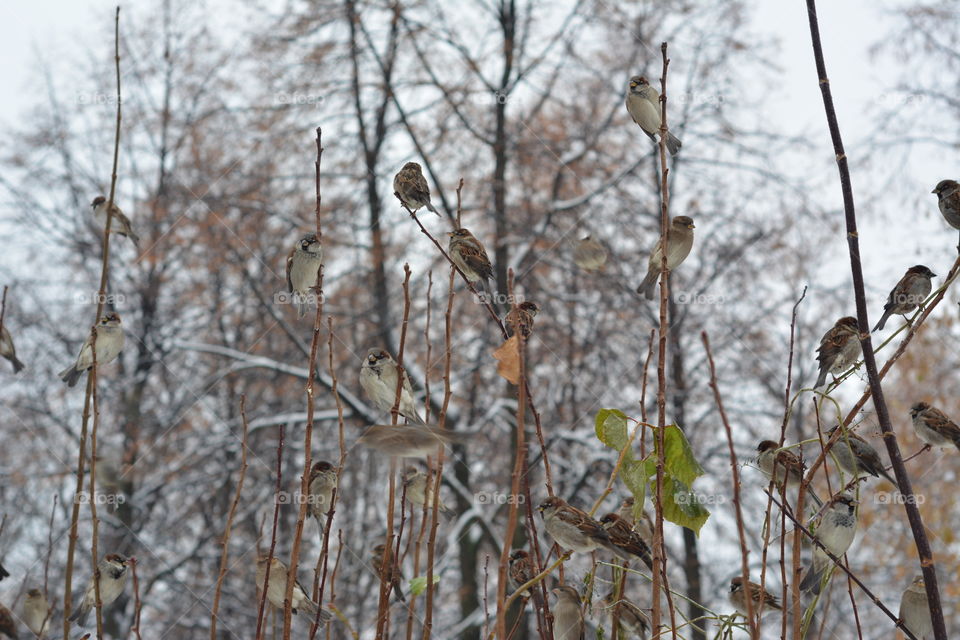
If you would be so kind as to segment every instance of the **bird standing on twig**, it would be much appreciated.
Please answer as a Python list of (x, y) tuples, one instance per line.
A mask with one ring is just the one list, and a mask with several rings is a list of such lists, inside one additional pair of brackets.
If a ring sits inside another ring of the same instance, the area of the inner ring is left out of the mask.
[[(667, 269), (671, 271), (675, 269), (686, 259), (692, 248), (694, 237), (693, 231), (695, 227), (692, 218), (685, 216), (677, 216), (671, 223), (669, 233), (667, 256)], [(658, 241), (648, 261), (648, 271), (643, 281), (637, 289), (637, 293), (642, 294), (650, 301), (655, 297), (655, 287), (661, 273), (663, 236)]]
[(440, 216), (440, 214), (431, 203), (430, 189), (419, 164), (415, 162), (407, 162), (395, 176), (393, 183), (395, 194), (408, 209), (414, 212), (423, 207)]
[[(662, 125), (660, 98), (659, 92), (652, 86), (644, 76), (634, 76), (630, 79), (628, 93), (626, 99), (626, 108), (632, 119), (650, 139), (656, 142)], [(666, 145), (671, 155), (677, 154), (682, 145), (680, 140), (668, 131)]]

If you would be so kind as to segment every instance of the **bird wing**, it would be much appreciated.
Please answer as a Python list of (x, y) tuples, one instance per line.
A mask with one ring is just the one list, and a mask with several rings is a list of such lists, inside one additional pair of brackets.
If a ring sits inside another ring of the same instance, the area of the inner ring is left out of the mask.
[(287, 281), (288, 292), (293, 293), (293, 286), (291, 277), (291, 273), (296, 247), (294, 247), (290, 252), (287, 257), (286, 262), (286, 283)]
[(487, 279), (492, 277), (492, 267), (486, 252), (481, 245), (472, 243), (462, 243), (459, 249), (462, 259), (476, 272), (483, 278)]

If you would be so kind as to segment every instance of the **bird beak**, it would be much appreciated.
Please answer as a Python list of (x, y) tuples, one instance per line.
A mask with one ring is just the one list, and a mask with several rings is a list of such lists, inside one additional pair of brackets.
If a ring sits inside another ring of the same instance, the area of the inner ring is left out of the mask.
[(689, 226), (690, 229), (694, 229), (695, 227), (695, 226), (692, 222)]
[(935, 189), (931, 191), (932, 194), (936, 194), (937, 192), (937, 190)]

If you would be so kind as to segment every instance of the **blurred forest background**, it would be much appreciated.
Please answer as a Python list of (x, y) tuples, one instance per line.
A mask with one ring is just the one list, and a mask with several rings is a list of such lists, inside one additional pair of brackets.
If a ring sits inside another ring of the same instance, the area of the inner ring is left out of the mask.
[[(660, 41), (670, 42), (669, 125), (685, 144), (670, 162), (671, 214), (695, 218), (694, 252), (671, 279), (667, 417), (682, 427), (707, 473), (696, 485), (712, 515), (700, 533), (665, 524), (671, 587), (719, 613), (730, 613), (726, 589), (740, 568), (726, 440), (710, 388), (700, 331), (708, 331), (741, 463), (752, 571), (759, 573), (764, 478), (749, 464), (758, 440), (777, 437), (783, 417), (792, 306), (808, 286), (798, 312), (792, 394), (814, 383), (816, 343), (837, 317), (854, 314), (836, 171), (821, 111), (806, 135), (786, 134), (769, 105), (779, 81), (778, 42), (755, 28), (752, 2), (539, 0), (303, 1), (239, 4), (236, 12), (250, 18), (241, 37), (223, 38), (211, 7), (181, 0), (148, 0), (120, 13), (123, 117), (117, 199), (142, 238), (139, 252), (122, 237), (111, 240), (110, 301), (123, 318), (127, 342), (121, 358), (101, 371), (98, 491), (119, 498), (101, 509), (100, 550), (137, 555), (144, 637), (208, 638), (219, 545), (240, 467), (240, 395), (247, 395), (250, 455), (220, 608), (219, 638), (252, 638), (257, 612), (254, 565), (262, 520), (273, 518), (278, 429), (285, 427), (282, 488), (295, 493), (303, 463), (304, 393), (312, 323), (275, 297), (285, 289), (284, 259), (298, 237), (313, 228), (315, 127), (323, 127), (324, 315), (333, 319), (332, 358), (343, 405), (347, 446), (330, 554), (339, 556), (335, 602), (363, 638), (373, 637), (378, 593), (369, 555), (385, 534), (387, 466), (383, 457), (353, 443), (364, 427), (386, 418), (368, 402), (356, 379), (367, 348), (399, 348), (405, 263), (409, 263), (411, 305), (404, 358), (421, 404), (428, 389), (435, 414), (441, 400), (448, 265), (393, 197), (392, 176), (408, 160), (421, 162), (442, 216), (419, 216), (443, 243), (454, 222), (457, 180), (463, 178), (463, 223), (486, 244), (501, 293), (512, 268), (518, 294), (542, 307), (528, 346), (530, 390), (541, 415), (557, 494), (588, 508), (604, 488), (617, 456), (594, 437), (594, 417), (602, 407), (640, 416), (641, 376), (658, 309), (635, 293), (660, 226), (657, 149), (630, 120), (622, 102), (630, 75), (660, 78)], [(67, 64), (31, 61), (48, 97), (5, 134), (0, 160), (5, 217), (0, 283), (10, 285), (5, 318), (27, 369), (17, 377), (0, 361), (0, 509), (5, 515), (0, 558), (15, 578), (0, 585), (0, 602), (18, 609), (27, 589), (43, 584), (49, 533), (51, 599), (61, 600), (83, 395), (54, 376), (73, 359), (93, 319), (102, 245), (88, 203), (109, 188), (115, 112), (111, 10), (91, 18)], [(956, 233), (938, 218), (933, 185), (960, 172), (956, 162), (918, 181), (905, 168), (932, 146), (956, 153), (960, 138), (960, 8), (946, 1), (903, 3), (889, 17), (896, 30), (877, 34), (872, 64), (887, 65), (885, 99), (864, 115), (871, 134), (848, 145), (861, 221), (871, 319), (878, 317), (888, 291), (908, 266), (924, 263), (943, 278), (955, 258)], [(449, 429), (476, 434), (447, 460), (441, 493), (457, 517), (439, 524), (433, 637), (477, 640), (493, 604), (515, 443), (516, 390), (499, 378), (491, 352), (501, 341), (495, 327), (458, 278), (454, 309)], [(958, 338), (956, 294), (953, 290), (886, 381), (886, 395), (904, 452), (920, 448), (906, 412), (920, 398), (960, 416), (955, 384)], [(895, 489), (881, 481), (861, 503), (861, 527), (849, 561), (880, 597), (894, 605), (918, 566), (903, 508), (883, 501)], [(956, 483), (957, 453), (934, 450), (908, 462), (939, 566), (948, 629), (960, 628), (957, 530), (960, 508), (948, 487)], [(338, 459), (337, 414), (323, 328), (313, 459)], [(823, 637), (854, 637), (851, 604), (843, 586), (833, 585)], [(576, 241), (589, 234), (610, 251), (605, 270), (588, 274), (572, 261)], [(133, 621), (132, 591), (104, 612), (109, 637), (126, 637)], [(888, 637), (893, 625), (855, 590), (864, 638)], [(797, 401), (787, 435), (793, 441), (816, 435), (811, 395)], [(83, 508), (74, 585), (79, 588), (90, 574), (89, 513)], [(320, 548), (315, 521), (306, 522), (300, 577), (307, 585)], [(288, 558), (297, 508), (281, 505), (277, 554)], [(926, 220), (913, 245), (884, 233), (888, 221)], [(834, 394), (845, 411), (866, 385), (858, 373)], [(857, 420), (886, 461), (870, 402)], [(547, 494), (535, 445), (529, 484), (535, 503)], [(567, 581), (582, 579), (590, 564), (577, 555), (567, 565)], [(649, 607), (649, 585), (630, 582), (629, 597)], [(598, 512), (614, 511), (625, 494), (620, 483)], [(514, 637), (536, 637), (530, 615)], [(782, 592), (778, 571), (767, 573), (772, 591)], [(407, 617), (394, 608), (397, 638)], [(701, 615), (696, 606), (676, 600), (686, 614)], [(809, 92), (818, 91), (810, 57)], [(334, 623), (331, 638), (349, 637)]]

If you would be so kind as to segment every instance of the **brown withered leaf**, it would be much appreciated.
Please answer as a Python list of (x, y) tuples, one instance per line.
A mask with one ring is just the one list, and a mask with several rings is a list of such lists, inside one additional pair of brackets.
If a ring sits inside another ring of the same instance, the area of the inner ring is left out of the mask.
[(497, 371), (499, 375), (511, 383), (515, 385), (519, 384), (520, 374), (520, 365), (519, 342), (518, 337), (514, 335), (504, 342), (500, 347), (493, 351), (492, 355), (498, 362), (498, 366)]

